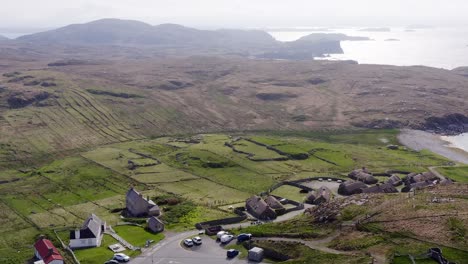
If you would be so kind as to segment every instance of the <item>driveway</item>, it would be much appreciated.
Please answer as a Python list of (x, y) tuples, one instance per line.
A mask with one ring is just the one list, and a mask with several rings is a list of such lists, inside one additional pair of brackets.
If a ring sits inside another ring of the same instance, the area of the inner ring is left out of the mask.
[[(180, 233), (165, 233), (167, 237), (151, 248), (146, 250), (140, 255), (136, 257), (129, 262), (131, 264), (192, 264), (196, 263), (211, 264), (220, 264), (225, 263), (229, 264), (250, 263), (259, 263), (257, 262), (251, 262), (245, 259), (238, 259), (237, 257), (233, 259), (226, 259), (226, 250), (218, 243), (209, 237), (203, 236), (203, 244), (189, 249), (181, 245), (181, 241), (188, 237), (198, 235), (198, 230), (194, 230)], [(304, 208), (303, 210), (294, 211), (279, 217), (272, 222), (280, 222), (288, 220), (304, 212)], [(238, 223), (240, 224), (225, 225), (223, 229), (233, 229), (233, 228), (250, 226), (250, 222)], [(313, 207), (311, 205), (305, 204), (305, 208)]]
[(195, 246), (191, 248), (187, 248), (181, 245), (182, 240), (188, 237), (198, 234), (198, 231), (190, 231), (188, 232), (178, 233), (173, 235), (169, 235), (162, 241), (152, 248), (145, 251), (140, 255), (131, 260), (129, 264), (192, 264), (196, 263), (211, 264), (233, 264), (258, 263), (256, 262), (250, 262), (245, 259), (240, 259), (237, 257), (233, 259), (226, 259), (226, 251), (219, 243), (207, 236), (202, 236), (203, 244), (200, 246)]

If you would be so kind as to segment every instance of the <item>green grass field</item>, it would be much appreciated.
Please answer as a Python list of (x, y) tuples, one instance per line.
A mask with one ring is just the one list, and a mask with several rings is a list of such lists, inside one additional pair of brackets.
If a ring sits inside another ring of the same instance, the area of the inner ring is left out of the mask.
[[(392, 168), (419, 172), (426, 171), (427, 167), (445, 165), (448, 161), (427, 151), (389, 150), (384, 146), (396, 142), (397, 131), (391, 130), (320, 133), (316, 132), (261, 132), (242, 135), (259, 143), (270, 145), (290, 154), (311, 153), (309, 158), (301, 160), (271, 161), (253, 161), (244, 154), (235, 152), (225, 145), (226, 141), (232, 143), (233, 137), (226, 134), (209, 134), (197, 136), (199, 142), (185, 143), (184, 137), (131, 140), (138, 136), (126, 134), (117, 129), (120, 125), (110, 120), (113, 126), (107, 128), (101, 125), (91, 129), (98, 129), (108, 145), (100, 147), (90, 147), (93, 139), (78, 139), (89, 145), (83, 152), (67, 155), (34, 167), (23, 167), (21, 171), (13, 169), (0, 170), (0, 225), (0, 253), (7, 254), (18, 252), (17, 248), (29, 248), (39, 234), (56, 229), (79, 227), (92, 211), (113, 226), (121, 221), (119, 214), (110, 211), (124, 207), (124, 194), (131, 185), (151, 197), (163, 194), (176, 194), (193, 202), (197, 206), (186, 215), (167, 225), (167, 229), (180, 230), (192, 229), (196, 222), (216, 219), (233, 215), (217, 208), (234, 204), (241, 204), (250, 196), (267, 190), (279, 181), (326, 175), (341, 177), (353, 169), (365, 166), (374, 172), (382, 172)], [(81, 105), (88, 104), (84, 98), (88, 95), (77, 95), (72, 91), (68, 91), (72, 97), (63, 99), (71, 105), (67, 111), (87, 122), (102, 123), (104, 115), (93, 117), (92, 113), (77, 114)], [(278, 153), (245, 140), (236, 142), (235, 147), (240, 150), (254, 154), (254, 158), (270, 158), (281, 157)], [(283, 186), (274, 193), (295, 200), (304, 198), (295, 187)], [(459, 181), (464, 181), (466, 167), (450, 168), (440, 168), (441, 173), (446, 173)], [(20, 258), (24, 260), (31, 256), (32, 252), (20, 250)], [(48, 147), (48, 140), (37, 140), (37, 147)], [(128, 161), (135, 161), (136, 167), (130, 169)], [(130, 139), (122, 143), (112, 143), (123, 138)], [(106, 250), (95, 249), (98, 255)], [(81, 253), (87, 264), (88, 258)], [(105, 109), (99, 111), (104, 114)]]
[(149, 232), (142, 227), (135, 226), (129, 225), (119, 225), (112, 228), (118, 233), (118, 234), (128, 242), (134, 246), (139, 247), (144, 247), (147, 240), (153, 240), (155, 244), (156, 243), (163, 239), (164, 239), (164, 235), (162, 233), (154, 234)]
[(437, 168), (437, 172), (438, 171), (445, 176), (450, 178), (451, 179), (461, 183), (468, 183), (468, 166), (461, 166), (459, 167), (443, 167)]

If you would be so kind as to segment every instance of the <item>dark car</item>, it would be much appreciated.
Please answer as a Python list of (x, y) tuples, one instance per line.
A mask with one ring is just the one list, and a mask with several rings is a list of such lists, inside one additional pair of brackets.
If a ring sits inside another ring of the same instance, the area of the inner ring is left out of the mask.
[(108, 261), (107, 261), (103, 264), (118, 264), (120, 263), (116, 260), (110, 260)]
[(243, 233), (244, 234), (239, 234), (237, 237), (237, 241), (240, 242), (246, 241), (251, 239), (252, 235), (251, 234), (247, 234)]
[(227, 258), (232, 258), (236, 257), (239, 253), (239, 251), (235, 249), (229, 249), (227, 252)]

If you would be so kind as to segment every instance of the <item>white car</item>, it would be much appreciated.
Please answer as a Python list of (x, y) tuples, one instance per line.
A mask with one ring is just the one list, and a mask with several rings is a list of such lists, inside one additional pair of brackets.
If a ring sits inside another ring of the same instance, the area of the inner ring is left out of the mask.
[(192, 240), (193, 239), (185, 239), (183, 242), (185, 246), (190, 247), (192, 247), (194, 244)]
[(217, 238), (220, 239), (221, 239), (222, 236), (230, 234), (228, 232), (224, 231), (219, 231), (217, 234)]
[(128, 262), (130, 259), (130, 257), (122, 253), (118, 253), (114, 254), (114, 259), (120, 262)]
[(202, 239), (198, 236), (193, 238), (192, 239), (193, 243), (196, 245), (201, 245), (202, 243)]
[(234, 236), (232, 235), (223, 235), (220, 240), (222, 242), (220, 243), (226, 244), (233, 240), (234, 238)]

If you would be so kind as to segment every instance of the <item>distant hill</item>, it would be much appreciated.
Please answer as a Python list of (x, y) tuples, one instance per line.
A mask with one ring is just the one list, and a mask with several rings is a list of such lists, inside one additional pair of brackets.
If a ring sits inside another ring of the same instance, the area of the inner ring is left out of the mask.
[(246, 43), (251, 44), (273, 45), (277, 43), (268, 33), (261, 31), (223, 30), (213, 31), (195, 29), (173, 24), (165, 24), (154, 26), (138, 21), (114, 19), (103, 19), (83, 24), (74, 24), (57, 29), (39, 33), (19, 37), (18, 40), (26, 42), (47, 43), (56, 43), (82, 45), (160, 45), (185, 46), (192, 45), (215, 46), (221, 44), (232, 45), (231, 40), (238, 44)]
[(10, 39), (4, 36), (0, 35), (0, 41), (6, 41), (10, 40)]
[(35, 45), (47, 44), (92, 46), (97, 45), (109, 45), (132, 46), (154, 47), (170, 49), (189, 49), (195, 52), (212, 53), (232, 53), (264, 58), (266, 57), (286, 59), (308, 59), (328, 53), (341, 53), (340, 40), (368, 40), (368, 38), (350, 37), (343, 34), (312, 34), (295, 42), (284, 43), (276, 40), (267, 32), (259, 30), (236, 30), (232, 29), (210, 30), (200, 30), (173, 24), (165, 24), (154, 26), (138, 21), (114, 19), (102, 19), (84, 24), (74, 24), (53, 30), (19, 37), (18, 41)]

